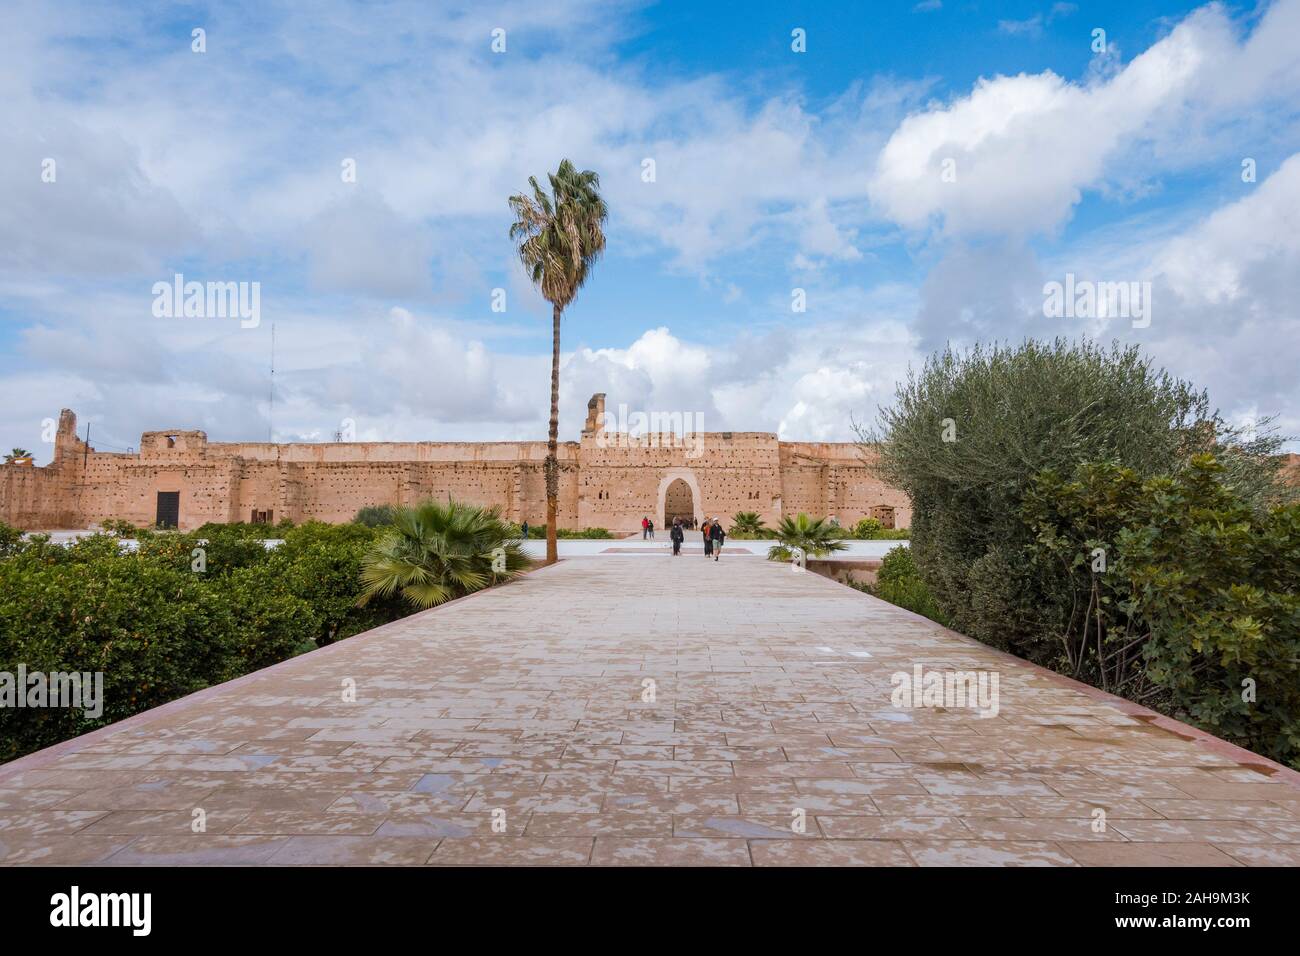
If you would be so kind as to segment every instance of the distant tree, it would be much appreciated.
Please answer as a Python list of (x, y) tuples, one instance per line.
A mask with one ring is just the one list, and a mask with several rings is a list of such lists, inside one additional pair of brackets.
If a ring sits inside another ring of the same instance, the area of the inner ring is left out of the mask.
[(392, 525), (395, 511), (394, 507), (390, 505), (370, 505), (361, 508), (353, 518), (353, 523), (373, 528)]
[(17, 460), (28, 459), (32, 458), (32, 454), (26, 449), (15, 447), (5, 457), (6, 463), (11, 463)]

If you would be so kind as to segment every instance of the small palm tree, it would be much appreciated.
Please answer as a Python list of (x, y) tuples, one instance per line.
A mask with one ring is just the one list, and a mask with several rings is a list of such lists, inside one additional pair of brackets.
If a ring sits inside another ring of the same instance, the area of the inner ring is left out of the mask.
[(18, 460), (26, 460), (32, 458), (32, 453), (25, 449), (15, 447), (5, 457), (6, 463), (11, 463)]
[(496, 508), (484, 508), (453, 502), (430, 501), (414, 507), (395, 508), (391, 528), (381, 536), (362, 559), (361, 580), (364, 588), (358, 603), (363, 605), (376, 596), (387, 597), (396, 593), (421, 610), (517, 576), (529, 563), (525, 553)]
[(769, 560), (790, 560), (796, 550), (807, 557), (821, 557), (836, 551), (848, 550), (843, 541), (844, 531), (826, 518), (812, 518), (801, 512), (796, 518), (783, 517), (777, 530), (777, 537), (781, 544), (769, 548)]
[(559, 465), (557, 454), (561, 315), (587, 280), (593, 264), (605, 249), (604, 225), (608, 208), (598, 192), (599, 175), (591, 170), (580, 172), (565, 158), (554, 174), (549, 174), (550, 194), (540, 187), (535, 177), (528, 178), (533, 195), (517, 194), (507, 200), (515, 216), (509, 235), (517, 243), (519, 256), (531, 279), (553, 308), (551, 398), (547, 456), (545, 466), (547, 505), (547, 565), (558, 560), (556, 538)]
[(759, 538), (768, 533), (768, 529), (757, 512), (744, 511), (736, 513), (733, 517), (733, 523), (729, 533), (732, 537), (753, 539)]

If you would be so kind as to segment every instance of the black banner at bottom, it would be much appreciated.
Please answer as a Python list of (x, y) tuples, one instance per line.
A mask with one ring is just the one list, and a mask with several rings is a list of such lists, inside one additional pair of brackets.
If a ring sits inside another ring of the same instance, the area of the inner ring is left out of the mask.
[(541, 870), (537, 868), (14, 868), (0, 869), (0, 888), (8, 942), (50, 934), (131, 944), (148, 940), (210, 944), (255, 941), (375, 942), (377, 937), (486, 928), (499, 937), (554, 943), (557, 932), (581, 932), (584, 924), (616, 930), (662, 920), (681, 929), (688, 925), (734, 943), (736, 936), (763, 935), (821, 920), (828, 931), (878, 934), (882, 932), (961, 933), (1034, 932), (1042, 942), (1072, 943), (1103, 937), (1185, 938), (1193, 933), (1219, 941), (1290, 934), (1295, 922), (1294, 873), (1279, 869), (1097, 869), (1039, 871), (1024, 869), (781, 869), (726, 872), (700, 869)]

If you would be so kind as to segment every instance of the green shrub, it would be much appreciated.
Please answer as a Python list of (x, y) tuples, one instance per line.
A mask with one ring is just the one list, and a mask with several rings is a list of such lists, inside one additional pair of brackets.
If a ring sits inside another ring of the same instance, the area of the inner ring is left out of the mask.
[(847, 536), (860, 540), (907, 540), (911, 537), (909, 529), (885, 529), (878, 519), (868, 518), (859, 519)]
[(30, 671), (86, 671), (104, 674), (104, 713), (97, 721), (75, 709), (0, 709), (0, 760), (9, 759), (234, 676), (231, 658), (235, 636), (232, 614), (222, 599), (195, 575), (130, 555), (113, 555), (101, 559), (32, 566), (18, 560), (0, 561), (0, 671), (14, 672), (21, 663)]
[(292, 522), (275, 526), (263, 523), (237, 522), (222, 523), (216, 522), (209, 522), (188, 533), (205, 538), (220, 537), (245, 540), (266, 540), (282, 538), (287, 530), (293, 527)]
[(1277, 497), (1276, 466), (1266, 459), (1281, 440), (1266, 429), (1249, 442), (1211, 409), (1205, 393), (1150, 366), (1137, 349), (1029, 340), (1021, 346), (947, 350), (932, 357), (899, 388), (894, 405), (883, 410), (875, 432), (861, 435), (877, 452), (880, 477), (909, 494), (913, 509), (910, 537), (920, 575), (958, 631), (1040, 663), (1052, 664), (1060, 654), (1054, 635), (1069, 591), (1060, 568), (1023, 559), (1034, 535), (1021, 510), (1037, 475), (1048, 469), (1067, 475), (1084, 461), (1113, 461), (1144, 478), (1173, 472), (1197, 452), (1218, 449), (1225, 461), (1230, 481), (1256, 502)]
[(877, 538), (885, 529), (879, 520), (870, 517), (860, 519), (853, 528), (852, 533), (852, 538), (868, 540)]
[(353, 518), (353, 523), (372, 528), (392, 526), (395, 509), (393, 505), (369, 505), (360, 509)]
[(231, 573), (222, 590), (233, 621), (234, 630), (230, 644), (238, 673), (245, 673), (265, 667), (316, 647), (324, 613), (322, 607), (292, 593), (288, 583), (280, 580), (276, 566), (239, 568)]
[[(596, 527), (597, 528), (575, 529), (558, 528), (556, 532), (557, 539), (611, 539), (615, 537), (608, 529)], [(544, 540), (546, 536), (546, 524), (535, 525), (529, 524), (529, 540)], [(515, 538), (522, 538), (522, 526), (511, 522), (502, 522)]]
[[(615, 536), (605, 528), (594, 527), (582, 529), (557, 529), (556, 534), (557, 539), (610, 539)], [(545, 537), (545, 526), (542, 530), (542, 536)], [(532, 531), (530, 527), (530, 537)]]
[(910, 547), (898, 546), (890, 550), (883, 559), (875, 584), (867, 588), (868, 592), (890, 603), (922, 615), (943, 625), (948, 626), (947, 618), (920, 577)]
[[(409, 613), (398, 601), (375, 601), (359, 609), (361, 557), (379, 533), (364, 526), (311, 524), (283, 529), (285, 541), (272, 551), (249, 533), (265, 526), (209, 525), (194, 532), (140, 530), (138, 549), (128, 551), (114, 534), (93, 534), (61, 547), (38, 535), (21, 540), (0, 528), (0, 562), (0, 671), (15, 672), (21, 663), (30, 671), (103, 672), (106, 708), (100, 718), (89, 718), (80, 710), (0, 708), (0, 761), (7, 760), (332, 641)], [(207, 570), (195, 573), (193, 551), (203, 547)]]
[(282, 583), (289, 593), (311, 604), (318, 624), (315, 643), (322, 646), (401, 617), (410, 610), (396, 600), (372, 599), (363, 607), (357, 606), (363, 558), (384, 529), (359, 523), (338, 525), (309, 522), (287, 533), (284, 542), (271, 553), (267, 569), (268, 576)]
[(1040, 475), (1024, 509), (1038, 536), (1028, 555), (1037, 566), (1053, 568), (1065, 583), (1054, 640), (1062, 670), (1188, 721), (1264, 755), (1300, 766), (1300, 504), (1261, 509), (1230, 483), (1227, 469), (1205, 454), (1172, 475), (1143, 479), (1133, 470), (1107, 463), (1083, 465), (1068, 482), (1049, 471)]
[(23, 537), (23, 532), (19, 529), (0, 522), (0, 558), (7, 557), (17, 552)]
[(247, 525), (206, 525), (197, 531), (155, 533), (142, 537), (138, 545), (138, 553), (145, 558), (158, 561), (178, 570), (193, 571), (203, 568), (202, 573), (213, 576), (222, 576), (235, 570), (265, 563), (268, 558), (268, 551), (262, 538), (246, 536)]

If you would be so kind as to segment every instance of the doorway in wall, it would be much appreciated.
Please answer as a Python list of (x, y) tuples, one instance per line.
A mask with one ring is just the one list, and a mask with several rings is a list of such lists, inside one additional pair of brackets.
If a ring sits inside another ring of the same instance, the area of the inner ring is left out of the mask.
[(179, 518), (179, 492), (165, 492), (159, 491), (156, 497), (156, 526), (167, 528), (177, 528)]
[(679, 478), (672, 481), (665, 492), (663, 522), (662, 527), (666, 529), (671, 527), (674, 519), (680, 517), (685, 524), (695, 517), (695, 508), (690, 484)]

